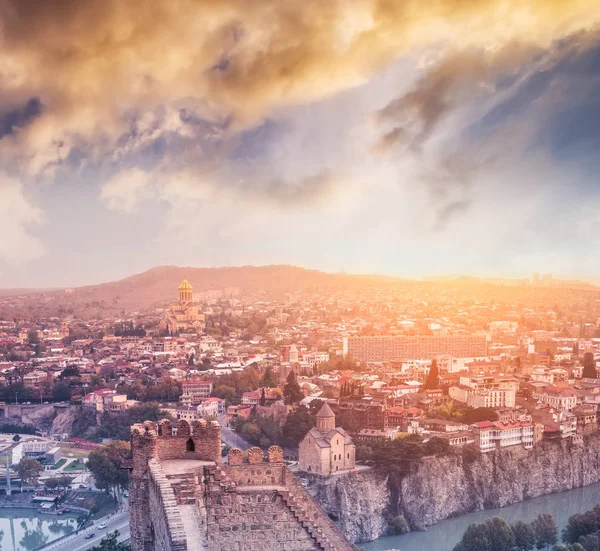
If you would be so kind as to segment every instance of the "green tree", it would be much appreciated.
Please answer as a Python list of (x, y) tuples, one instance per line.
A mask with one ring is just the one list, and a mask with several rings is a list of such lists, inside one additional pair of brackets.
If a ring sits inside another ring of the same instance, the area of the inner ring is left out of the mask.
[(270, 366), (266, 368), (266, 369), (259, 383), (261, 387), (274, 388), (278, 386), (278, 377)]
[(568, 522), (562, 533), (562, 538), (565, 543), (574, 543), (579, 541), (582, 536), (586, 536), (593, 533), (597, 533), (600, 529), (600, 505), (596, 505), (594, 508), (584, 513), (578, 513), (570, 517)]
[(239, 378), (240, 388), (239, 390), (242, 392), (248, 392), (258, 390), (260, 378), (255, 368), (249, 365), (244, 371)]
[(115, 441), (95, 449), (89, 455), (87, 466), (94, 476), (96, 485), (100, 489), (108, 491), (118, 488), (125, 489), (128, 483), (128, 471), (122, 467), (125, 459), (129, 457), (131, 450), (130, 446), (127, 442), (121, 441)]
[(233, 387), (225, 385), (219, 385), (214, 388), (212, 395), (219, 398), (224, 399), (227, 403), (231, 404), (236, 397), (236, 389)]
[(26, 484), (36, 485), (39, 477), (44, 469), (40, 462), (35, 459), (27, 457), (22, 457), (17, 467), (17, 471), (21, 481), (21, 485)]
[(445, 439), (438, 437), (434, 437), (425, 443), (425, 451), (427, 455), (441, 455), (449, 453), (451, 447), (449, 442)]
[(437, 364), (437, 360), (433, 359), (429, 373), (425, 382), (422, 389), (426, 390), (437, 389), (439, 385), (439, 370)]
[(29, 344), (35, 345), (39, 343), (39, 339), (37, 330), (30, 330), (28, 333), (27, 340)]
[(296, 379), (295, 371), (291, 371), (287, 378), (287, 382), (284, 387), (284, 392), (285, 400), (288, 405), (295, 404), (304, 398), (304, 395)]
[(285, 446), (296, 447), (308, 432), (312, 428), (315, 426), (315, 417), (309, 414), (308, 409), (301, 404), (296, 411), (288, 414), (282, 432), (282, 442)]
[(478, 407), (480, 408), (468, 408), (461, 417), (462, 422), (470, 425), (471, 424), (482, 421), (498, 421), (498, 415), (494, 408)]
[(594, 358), (594, 354), (591, 352), (586, 352), (583, 356), (583, 367), (582, 378), (597, 378), (597, 372)]
[(70, 401), (71, 397), (71, 388), (67, 383), (63, 382), (58, 382), (60, 383), (55, 384), (52, 391), (52, 394), (54, 401)]
[(545, 548), (548, 549), (552, 545), (556, 544), (558, 540), (558, 529), (554, 517), (548, 513), (539, 514), (532, 522), (531, 525), (535, 535), (536, 548), (541, 549)]
[(482, 523), (475, 523), (470, 525), (465, 532), (461, 541), (454, 547), (454, 551), (513, 551), (515, 546), (515, 537), (510, 527), (502, 517), (494, 517)]
[(261, 396), (259, 404), (261, 406), (265, 406), (266, 402), (265, 390), (264, 386), (261, 390)]
[(48, 490), (52, 491), (58, 488), (59, 486), (59, 482), (58, 478), (54, 477), (53, 478), (49, 478), (44, 481), (44, 484)]
[(578, 543), (573, 543), (575, 544), (557, 545), (556, 545), (552, 547), (552, 551), (595, 551), (595, 550), (588, 548), (584, 547), (584, 546)]
[(96, 514), (99, 510), (99, 508), (97, 503), (95, 499), (90, 497), (83, 502), (83, 507), (89, 510), (91, 514)]
[(116, 531), (106, 535), (101, 541), (99, 545), (91, 548), (90, 551), (132, 551), (129, 545), (121, 543), (118, 543), (119, 532)]
[(515, 537), (515, 551), (532, 551), (535, 546), (535, 535), (531, 525), (522, 521), (518, 521), (512, 526), (512, 530)]
[(580, 537), (578, 543), (584, 547), (585, 551), (600, 551), (600, 532), (596, 532), (588, 535), (584, 535)]

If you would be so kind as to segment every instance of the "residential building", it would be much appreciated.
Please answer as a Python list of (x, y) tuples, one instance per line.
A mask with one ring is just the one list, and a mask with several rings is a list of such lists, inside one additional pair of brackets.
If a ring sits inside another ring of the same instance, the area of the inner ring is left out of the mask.
[(344, 355), (350, 355), (357, 360), (368, 362), (381, 362), (406, 359), (432, 359), (442, 355), (447, 355), (459, 357), (483, 357), (487, 355), (487, 335), (455, 335), (417, 336), (399, 335), (397, 336), (374, 336), (344, 337)]
[(541, 390), (535, 391), (531, 394), (533, 398), (558, 410), (571, 411), (577, 406), (577, 395), (575, 391), (566, 389), (565, 390), (552, 387)]
[(182, 405), (198, 405), (206, 398), (210, 397), (213, 390), (213, 383), (210, 381), (191, 381), (182, 383), (182, 388), (183, 392), (180, 401)]
[(528, 449), (534, 446), (534, 424), (526, 422), (513, 422), (503, 423), (499, 421), (494, 422), (488, 421), (475, 423), (473, 426), (475, 437), (475, 443), (478, 445), (481, 452), (487, 452), (516, 445), (521, 445)]
[(492, 408), (511, 408), (515, 406), (515, 402), (516, 392), (518, 388), (518, 382), (515, 378), (507, 376), (481, 376), (473, 377), (465, 376), (460, 378), (460, 382), (459, 386), (451, 386), (449, 389), (449, 396), (453, 399), (466, 404), (470, 407), (477, 408), (481, 407)]

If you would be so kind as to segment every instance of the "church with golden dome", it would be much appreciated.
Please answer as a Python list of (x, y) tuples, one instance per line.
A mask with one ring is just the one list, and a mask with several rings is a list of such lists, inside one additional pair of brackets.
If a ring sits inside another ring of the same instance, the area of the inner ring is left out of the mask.
[(199, 304), (193, 301), (192, 286), (185, 277), (178, 289), (179, 301), (169, 304), (164, 319), (159, 323), (159, 331), (167, 331), (171, 334), (176, 334), (180, 332), (190, 332), (194, 331), (200, 333), (204, 328), (204, 315), (200, 313), (200, 308)]

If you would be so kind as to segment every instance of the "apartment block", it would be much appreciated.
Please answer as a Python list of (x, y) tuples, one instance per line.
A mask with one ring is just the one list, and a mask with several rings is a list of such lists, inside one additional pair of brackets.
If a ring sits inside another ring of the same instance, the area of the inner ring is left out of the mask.
[(381, 362), (408, 359), (433, 359), (443, 355), (449, 355), (455, 357), (482, 357), (487, 355), (487, 337), (483, 335), (454, 335), (414, 336), (402, 335), (398, 336), (378, 336), (344, 337), (344, 355), (350, 355), (359, 361), (372, 362)]
[(182, 405), (198, 405), (206, 398), (210, 397), (213, 389), (213, 383), (209, 381), (195, 381), (191, 382), (183, 382), (182, 387), (183, 393), (180, 400)]

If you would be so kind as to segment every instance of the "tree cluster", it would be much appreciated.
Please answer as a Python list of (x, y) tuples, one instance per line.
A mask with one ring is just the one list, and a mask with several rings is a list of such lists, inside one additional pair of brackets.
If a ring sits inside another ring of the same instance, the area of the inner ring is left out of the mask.
[(101, 541), (100, 544), (91, 548), (90, 551), (131, 551), (131, 547), (127, 544), (121, 543), (118, 542), (119, 533), (120, 532), (116, 531), (106, 535)]
[(44, 468), (38, 460), (23, 456), (17, 466), (17, 471), (21, 480), (21, 484), (27, 484), (36, 485), (40, 475), (43, 472)]
[(146, 337), (146, 330), (141, 326), (135, 326), (132, 320), (126, 322), (122, 322), (115, 325), (114, 330), (114, 336), (120, 336), (131, 337), (129, 336)]
[(453, 551), (532, 551), (536, 549), (548, 549), (558, 541), (558, 529), (553, 516), (547, 513), (539, 514), (531, 523), (519, 521), (511, 526), (502, 517), (494, 517), (483, 522), (469, 525), (460, 542), (454, 547)]
[(285, 402), (289, 405), (296, 404), (304, 398), (304, 394), (301, 389), (297, 381), (295, 373), (291, 371), (287, 378), (286, 384), (284, 385), (283, 394), (285, 398)]
[(99, 489), (107, 491), (119, 489), (122, 490), (126, 489), (128, 484), (128, 470), (123, 468), (124, 461), (131, 455), (131, 446), (126, 442), (117, 440), (106, 445), (101, 446), (95, 449), (90, 453), (87, 464), (88, 468), (95, 477), (95, 484)]
[(585, 551), (600, 551), (600, 505), (596, 505), (593, 509), (584, 513), (574, 515), (570, 517), (567, 525), (562, 533), (563, 542), (567, 545), (581, 545)]

